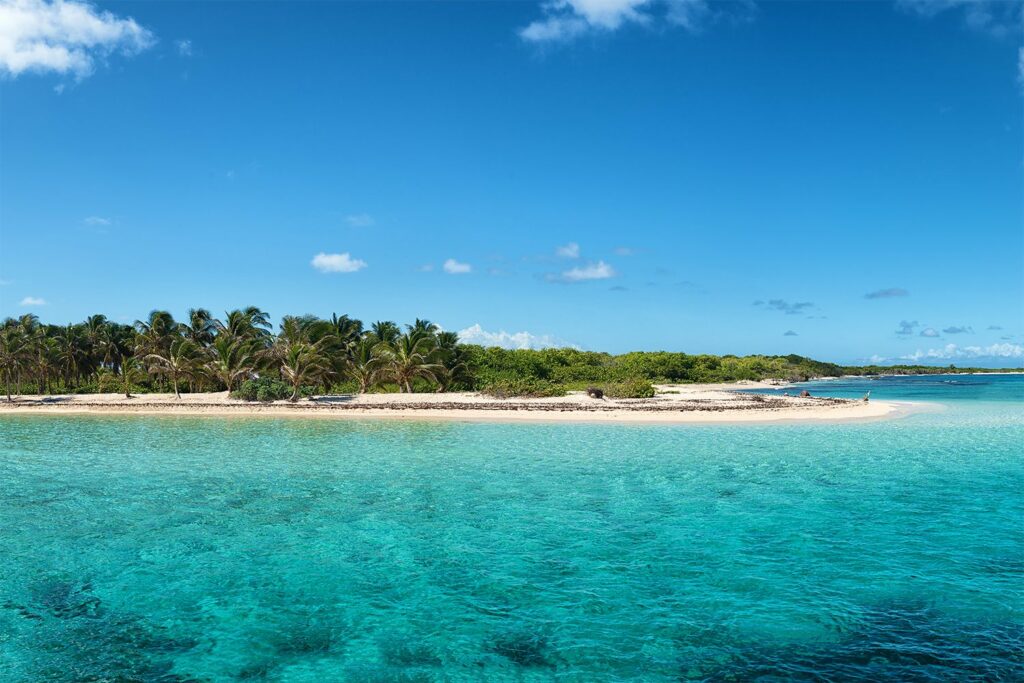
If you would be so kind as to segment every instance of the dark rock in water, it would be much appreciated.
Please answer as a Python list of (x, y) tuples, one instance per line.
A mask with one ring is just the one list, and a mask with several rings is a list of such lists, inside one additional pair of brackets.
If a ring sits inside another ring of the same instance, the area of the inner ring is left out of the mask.
[(587, 388), (587, 395), (592, 398), (597, 399), (604, 399), (604, 393), (602, 389), (594, 387)]
[(491, 647), (491, 651), (508, 659), (517, 665), (523, 667), (542, 667), (553, 668), (554, 664), (547, 656), (548, 645), (547, 638), (539, 634), (511, 634), (495, 640)]

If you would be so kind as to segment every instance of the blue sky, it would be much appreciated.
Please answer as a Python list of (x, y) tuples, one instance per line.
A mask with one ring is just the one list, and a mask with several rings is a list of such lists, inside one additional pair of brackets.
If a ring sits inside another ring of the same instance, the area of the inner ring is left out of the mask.
[(348, 313), (366, 320), (429, 318), (474, 340), (518, 344), (566, 343), (597, 350), (659, 349), (717, 353), (798, 353), (829, 360), (1012, 365), (1024, 364), (1024, 142), (1022, 134), (1021, 4), (984, 2), (730, 3), (594, 0), (553, 3), (274, 2), (49, 4), (40, 0), (0, 1), (0, 317), (32, 312), (60, 324), (97, 312), (129, 322), (158, 307), (182, 316), (190, 306), (220, 311), (255, 303), (274, 315)]

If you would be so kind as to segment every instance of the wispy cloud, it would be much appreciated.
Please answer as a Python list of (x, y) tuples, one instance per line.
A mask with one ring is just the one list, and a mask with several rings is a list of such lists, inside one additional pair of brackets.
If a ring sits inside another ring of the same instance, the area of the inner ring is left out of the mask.
[(575, 259), (580, 258), (580, 247), (578, 243), (574, 242), (571, 242), (567, 244), (556, 248), (556, 255), (562, 258)]
[(969, 326), (951, 326), (943, 329), (942, 331), (943, 333), (952, 335), (959, 334), (973, 334), (973, 328)]
[(630, 256), (635, 255), (636, 251), (634, 248), (623, 246), (614, 248), (614, 253), (619, 256)]
[(924, 337), (931, 338), (935, 338), (940, 336), (938, 332), (933, 328), (927, 327), (920, 331), (919, 336)]
[(27, 306), (31, 307), (36, 306), (43, 306), (48, 304), (43, 298), (39, 297), (29, 296), (25, 296), (20, 302), (20, 306)]
[(901, 297), (905, 297), (909, 295), (909, 291), (902, 288), (887, 288), (873, 291), (865, 294), (863, 298), (870, 299), (877, 299)]
[(573, 346), (563, 341), (549, 335), (536, 335), (526, 331), (511, 333), (501, 330), (496, 332), (484, 330), (479, 323), (458, 332), (460, 342), (468, 344), (475, 344), (487, 347), (495, 346), (510, 349), (537, 349)]
[(738, 2), (721, 6), (720, 12), (713, 11), (707, 0), (549, 0), (541, 4), (541, 17), (520, 30), (519, 35), (525, 41), (533, 43), (567, 42), (591, 34), (609, 34), (627, 25), (643, 26), (652, 28), (664, 26), (679, 27), (691, 32), (698, 32), (706, 25), (721, 17), (750, 19), (754, 5), (752, 1)]
[(915, 320), (913, 321), (902, 320), (899, 324), (895, 334), (906, 336), (913, 334), (915, 330), (920, 324)]
[(320, 272), (327, 273), (354, 273), (364, 268), (368, 265), (364, 260), (352, 258), (349, 252), (332, 254), (321, 252), (314, 256), (311, 261), (311, 265)]
[(179, 55), (183, 57), (190, 57), (192, 54), (192, 44), (191, 40), (185, 39), (182, 39), (175, 41), (175, 47)]
[(615, 276), (616, 272), (613, 267), (602, 260), (600, 260), (595, 263), (589, 263), (583, 266), (578, 266), (563, 272), (559, 275), (552, 275), (548, 277), (548, 281), (574, 283), (586, 281), (607, 279)]
[(1004, 328), (1003, 327), (998, 325), (989, 325), (986, 330), (993, 331), (1000, 331)]
[(42, 0), (3, 0), (0, 4), (0, 73), (16, 76), (27, 72), (71, 74), (80, 80), (93, 72), (96, 61), (114, 53), (135, 55), (156, 43), (153, 34), (130, 18), (121, 18), (108, 11), (100, 11), (89, 3), (72, 0), (49, 2)]
[(434, 264), (427, 263), (429, 264), (424, 264), (420, 266), (417, 270), (420, 272), (432, 272), (434, 269)]
[(897, 7), (915, 14), (930, 18), (945, 12), (955, 12), (961, 14), (965, 26), (969, 29), (989, 34), (995, 37), (1000, 38), (1020, 33), (1022, 28), (1022, 3), (1018, 1), (994, 0), (897, 0)]
[(753, 306), (763, 307), (767, 310), (773, 310), (782, 312), (788, 315), (794, 315), (802, 313), (814, 306), (813, 302), (790, 302), (780, 299), (771, 299), (766, 302), (762, 300), (757, 300), (753, 302)]
[(798, 336), (798, 333), (792, 330), (788, 330), (782, 335), (785, 336), (790, 337), (794, 336)]
[(472, 270), (472, 266), (468, 263), (460, 262), (453, 258), (449, 258), (444, 262), (443, 267), (444, 272), (454, 275), (463, 274), (469, 274)]
[(1017, 359), (1024, 358), (1024, 346), (1010, 343), (993, 344), (988, 346), (970, 346), (962, 347), (956, 344), (951, 343), (939, 349), (918, 350), (911, 354), (900, 357), (904, 360), (914, 361), (933, 360), (976, 359), (983, 358), (1006, 359)]
[(90, 216), (82, 220), (85, 225), (97, 227), (103, 226), (107, 226), (111, 225), (111, 220), (107, 218), (96, 216)]
[(364, 228), (373, 226), (375, 222), (374, 218), (370, 215), (366, 213), (361, 213), (357, 214), (352, 214), (345, 217), (344, 219), (347, 225), (354, 228)]

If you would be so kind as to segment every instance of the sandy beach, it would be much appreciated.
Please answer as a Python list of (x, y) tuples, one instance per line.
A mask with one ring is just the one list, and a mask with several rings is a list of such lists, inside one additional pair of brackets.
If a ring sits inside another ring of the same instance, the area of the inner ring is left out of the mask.
[(378, 394), (318, 396), (293, 403), (282, 401), (267, 403), (247, 402), (229, 398), (225, 392), (182, 395), (178, 400), (171, 394), (145, 394), (126, 399), (123, 394), (19, 396), (12, 402), (0, 401), (0, 414), (67, 414), (241, 416), (283, 416), (370, 419), (422, 419), (500, 421), (550, 421), (652, 423), (749, 423), (871, 420), (897, 416), (901, 411), (901, 404), (881, 401), (862, 402), (843, 399), (788, 396), (766, 396), (742, 393), (736, 390), (772, 386), (764, 383), (748, 382), (734, 384), (684, 385), (658, 385), (658, 395), (649, 399), (594, 399), (579, 391), (563, 397), (499, 399), (476, 393)]

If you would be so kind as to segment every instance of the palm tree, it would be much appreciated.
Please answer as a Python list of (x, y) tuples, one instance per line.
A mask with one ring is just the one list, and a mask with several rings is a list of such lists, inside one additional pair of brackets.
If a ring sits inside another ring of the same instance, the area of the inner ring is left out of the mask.
[(400, 335), (394, 342), (386, 347), (385, 363), (390, 376), (399, 386), (401, 392), (412, 393), (412, 381), (417, 378), (423, 378), (437, 382), (437, 375), (443, 367), (436, 360), (434, 338), (421, 330), (411, 329), (407, 333)]
[(188, 323), (181, 323), (181, 330), (185, 337), (193, 341), (196, 345), (204, 347), (212, 343), (216, 329), (213, 317), (207, 309), (197, 308), (199, 309), (188, 309)]
[(191, 339), (177, 338), (172, 340), (167, 352), (148, 353), (143, 359), (149, 366), (149, 371), (155, 374), (164, 375), (170, 378), (176, 399), (181, 398), (178, 386), (179, 379), (183, 377), (189, 377), (196, 371), (198, 364), (199, 349)]
[(57, 343), (56, 358), (58, 366), (63, 372), (65, 382), (68, 387), (72, 386), (72, 379), (77, 383), (82, 374), (81, 370), (86, 356), (86, 350), (77, 326), (69, 324), (56, 333), (55, 338)]
[(169, 349), (172, 339), (178, 336), (179, 329), (171, 314), (167, 311), (153, 310), (146, 321), (137, 320), (134, 325), (139, 336), (139, 349), (144, 353), (155, 353), (164, 352)]
[(359, 394), (365, 393), (377, 380), (382, 370), (383, 360), (379, 352), (379, 347), (373, 338), (363, 337), (353, 347), (347, 370), (348, 375), (359, 384)]
[(224, 322), (217, 320), (213, 322), (219, 334), (227, 334), (233, 337), (245, 339), (265, 339), (271, 336), (269, 318), (268, 314), (256, 307), (248, 307), (244, 309), (237, 309), (226, 313), (226, 317)]
[(436, 333), (435, 337), (436, 345), (436, 352), (439, 358), (443, 370), (437, 373), (438, 387), (438, 393), (448, 390), (453, 382), (459, 381), (465, 378), (469, 370), (465, 352), (459, 342), (457, 332), (445, 331)]
[(389, 321), (379, 321), (372, 324), (370, 333), (377, 342), (389, 345), (394, 343), (402, 332), (396, 323)]
[(17, 375), (25, 364), (27, 357), (27, 349), (26, 338), (22, 330), (15, 326), (9, 326), (0, 331), (0, 368), (3, 372), (5, 380), (5, 387), (8, 402), (12, 402), (11, 387), (12, 376)]
[(120, 374), (123, 390), (126, 398), (132, 398), (131, 391), (132, 385), (137, 383), (145, 377), (145, 373), (138, 358), (129, 356), (122, 359), (120, 365)]
[(303, 384), (320, 379), (330, 372), (331, 368), (330, 359), (323, 353), (323, 346), (319, 343), (311, 343), (304, 341), (282, 341), (274, 348), (274, 355), (279, 363), (282, 376), (292, 385), (293, 391), (289, 399), (292, 403), (298, 400), (300, 389)]
[(258, 356), (258, 347), (250, 340), (235, 338), (226, 334), (220, 334), (214, 341), (208, 350), (209, 359), (206, 364), (206, 369), (224, 384), (230, 394), (237, 379), (250, 375), (256, 368), (260, 360)]
[(351, 349), (360, 339), (363, 333), (363, 325), (361, 321), (351, 318), (347, 315), (338, 316), (332, 313), (331, 325), (342, 346), (347, 349)]

